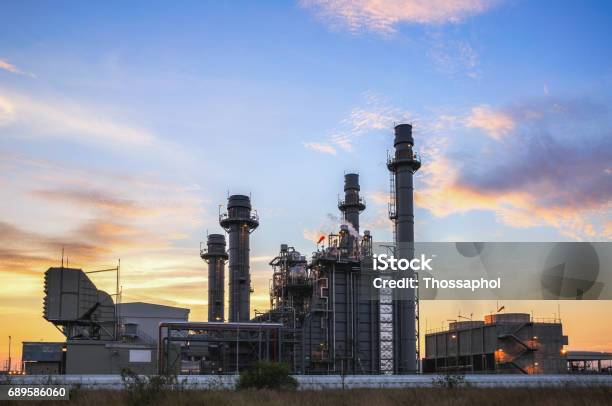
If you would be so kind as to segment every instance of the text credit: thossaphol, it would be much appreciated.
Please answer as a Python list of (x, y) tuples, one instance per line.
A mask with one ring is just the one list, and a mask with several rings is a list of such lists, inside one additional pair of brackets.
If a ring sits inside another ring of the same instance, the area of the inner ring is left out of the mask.
[[(481, 289), (501, 289), (501, 278), (491, 279), (482, 278), (476, 279), (442, 279), (431, 277), (412, 277), (392, 278), (390, 274), (372, 279), (373, 286), (378, 289), (415, 289), (421, 287), (427, 289), (467, 289), (473, 291)], [(393, 271), (411, 271), (417, 273), (420, 271), (433, 271), (433, 257), (428, 257), (424, 254), (418, 257), (410, 259), (403, 258), (399, 259), (383, 254), (373, 256), (373, 267), (374, 271), (386, 272)], [(418, 283), (423, 283), (420, 287)]]

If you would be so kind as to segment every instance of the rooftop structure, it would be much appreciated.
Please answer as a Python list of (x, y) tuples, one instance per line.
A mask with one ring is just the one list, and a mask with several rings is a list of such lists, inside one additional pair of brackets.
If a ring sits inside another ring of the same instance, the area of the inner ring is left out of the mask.
[(557, 319), (533, 319), (529, 314), (519, 313), (499, 313), (485, 316), (484, 321), (464, 321), (450, 323), (447, 330), (428, 332), (425, 337), (425, 357), (423, 361), (423, 371), (427, 373), (449, 371), (458, 371), (484, 373), (555, 374), (567, 372), (566, 352), (563, 347), (568, 344), (568, 338), (563, 334), (561, 321)]

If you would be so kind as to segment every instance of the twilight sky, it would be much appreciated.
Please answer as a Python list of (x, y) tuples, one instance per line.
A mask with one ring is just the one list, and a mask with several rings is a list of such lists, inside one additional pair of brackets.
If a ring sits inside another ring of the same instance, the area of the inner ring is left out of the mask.
[[(90, 270), (122, 262), (124, 301), (148, 301), (191, 308), (194, 321), (205, 317), (207, 277), (197, 250), (207, 231), (218, 232), (217, 214), (228, 193), (250, 193), (262, 225), (252, 235), (253, 308), (267, 308), (268, 262), (283, 242), (309, 254), (314, 248), (313, 238), (337, 228), (336, 195), (342, 191), (344, 171), (358, 171), (368, 207), (361, 222), (379, 241), (391, 239), (390, 223), (386, 218), (388, 175), (385, 164), (394, 122), (412, 122), (423, 165), (417, 176), (416, 238), (421, 241), (505, 241), (612, 240), (612, 26), (612, 6), (606, 2), (487, 0), (307, 0), (296, 2), (91, 2), (4, 1), (0, 20), (0, 363), (6, 352), (5, 336), (12, 333), (16, 340), (60, 339), (58, 332), (41, 318), (43, 271), (58, 263), (63, 245), (71, 265)], [(575, 328), (579, 348), (612, 349), (611, 343), (592, 341), (594, 323), (576, 315), (576, 322), (592, 329)], [(436, 323), (455, 315), (458, 303), (427, 304)], [(541, 310), (549, 317), (557, 303), (517, 303), (515, 310)], [(610, 303), (588, 304), (591, 317), (605, 317)], [(113, 290), (111, 275), (97, 274), (93, 280), (103, 289)]]

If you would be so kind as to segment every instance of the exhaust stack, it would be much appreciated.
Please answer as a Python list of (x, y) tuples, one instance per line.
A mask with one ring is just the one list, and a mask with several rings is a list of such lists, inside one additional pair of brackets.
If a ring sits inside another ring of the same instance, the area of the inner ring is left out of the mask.
[(250, 296), (251, 286), (250, 281), (249, 244), (250, 233), (260, 225), (257, 213), (252, 213), (250, 197), (245, 195), (233, 195), (228, 197), (227, 212), (220, 215), (220, 225), (225, 229), (229, 236), (229, 322), (246, 322), (250, 320)]
[(359, 175), (355, 173), (345, 174), (344, 183), (344, 189), (345, 195), (344, 200), (339, 201), (338, 206), (343, 215), (343, 217), (354, 229), (356, 233), (359, 233), (359, 216), (361, 211), (365, 210), (366, 206), (364, 201), (359, 194), (360, 189), (359, 180)]
[[(395, 222), (395, 257), (399, 259), (403, 258), (412, 259), (414, 255), (414, 230), (413, 175), (422, 165), (413, 150), (414, 142), (412, 134), (412, 126), (408, 124), (400, 124), (395, 127), (394, 156), (389, 159), (387, 165), (393, 176), (392, 188), (394, 187), (393, 201), (390, 208), (390, 218)], [(396, 296), (393, 303), (394, 337), (393, 343), (394, 355), (394, 373), (399, 374), (418, 373), (416, 315), (416, 293), (414, 289), (400, 289), (401, 292), (394, 292)], [(406, 273), (397, 277), (414, 277), (414, 271), (400, 271)]]
[(207, 249), (201, 252), (201, 258), (208, 263), (208, 322), (220, 322), (224, 321), (224, 288), (225, 280), (224, 276), (225, 268), (225, 263), (228, 258), (226, 251), (226, 243), (224, 234), (209, 234), (207, 240)]

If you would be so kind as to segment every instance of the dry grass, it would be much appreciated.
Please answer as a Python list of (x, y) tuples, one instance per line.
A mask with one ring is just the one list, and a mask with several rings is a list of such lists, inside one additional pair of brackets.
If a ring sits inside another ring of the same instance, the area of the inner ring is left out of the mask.
[[(509, 404), (538, 405), (612, 405), (612, 387), (593, 387), (591, 388), (460, 388), (452, 389), (430, 388), (400, 389), (364, 389), (284, 392), (266, 391), (171, 391), (162, 393), (151, 405), (209, 405), (222, 406), (251, 405), (306, 406), (342, 405), (351, 406), (418, 405), (499, 405)], [(129, 404), (129, 399), (125, 391), (105, 391), (81, 390), (73, 394), (70, 404), (89, 406), (116, 405)], [(38, 402), (45, 405), (55, 404), (66, 406), (66, 402), (47, 402)], [(37, 402), (22, 402), (29, 406)]]

